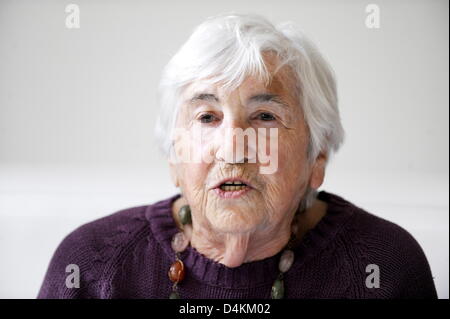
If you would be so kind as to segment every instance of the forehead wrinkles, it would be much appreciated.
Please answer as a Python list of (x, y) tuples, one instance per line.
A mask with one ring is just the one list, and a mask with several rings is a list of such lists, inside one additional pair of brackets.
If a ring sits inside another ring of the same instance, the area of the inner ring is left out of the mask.
[(223, 81), (216, 82), (214, 76), (209, 77), (197, 80), (186, 85), (181, 95), (182, 102), (198, 93), (207, 93), (215, 95), (222, 101), (226, 100), (236, 93), (242, 103), (247, 98), (254, 94), (260, 94), (265, 92), (283, 96), (285, 101), (293, 107), (299, 106), (300, 96), (296, 88), (296, 76), (289, 65), (284, 65), (280, 66), (279, 58), (272, 52), (263, 52), (264, 64), (269, 75), (267, 81), (262, 77), (255, 75), (248, 74), (245, 79), (234, 88), (226, 85)]

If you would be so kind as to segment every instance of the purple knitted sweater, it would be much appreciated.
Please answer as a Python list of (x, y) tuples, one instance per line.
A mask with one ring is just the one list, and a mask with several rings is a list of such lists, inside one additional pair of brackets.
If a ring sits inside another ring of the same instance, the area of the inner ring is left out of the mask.
[[(291, 268), (284, 276), (285, 298), (436, 298), (436, 292), (429, 265), (420, 246), (410, 234), (399, 226), (368, 213), (336, 195), (321, 190), (317, 197), (329, 204), (327, 213), (316, 226), (305, 235), (295, 250), (295, 261)], [(126, 209), (82, 226), (67, 236), (58, 247), (51, 261), (39, 294), (37, 298), (168, 298), (172, 286), (167, 274), (174, 257), (170, 242), (177, 229), (171, 213), (171, 204), (181, 195), (177, 195), (154, 204)], [(247, 263), (235, 268), (229, 268), (207, 258), (189, 246), (181, 255), (186, 268), (186, 277), (179, 285), (180, 298), (270, 298), (271, 287), (278, 274), (277, 270), (280, 254), (258, 261)], [(70, 264), (77, 264), (80, 270), (80, 288), (66, 288), (66, 266)], [(367, 288), (366, 279), (374, 272), (365, 269), (370, 263), (379, 267), (379, 288)]]

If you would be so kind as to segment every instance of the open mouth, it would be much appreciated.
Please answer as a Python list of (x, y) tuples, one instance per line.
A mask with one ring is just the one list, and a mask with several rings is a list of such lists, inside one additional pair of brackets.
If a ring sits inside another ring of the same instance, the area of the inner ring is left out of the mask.
[(219, 188), (223, 191), (227, 192), (244, 190), (245, 189), (249, 186), (248, 185), (239, 181), (229, 181), (231, 182), (226, 182), (220, 185)]
[(254, 188), (246, 181), (239, 179), (228, 179), (222, 181), (214, 187), (214, 190), (219, 197), (224, 198), (237, 198), (245, 194)]

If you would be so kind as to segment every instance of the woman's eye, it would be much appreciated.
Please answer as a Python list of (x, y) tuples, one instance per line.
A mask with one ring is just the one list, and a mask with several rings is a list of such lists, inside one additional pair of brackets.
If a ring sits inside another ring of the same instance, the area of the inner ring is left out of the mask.
[(205, 114), (201, 115), (199, 119), (201, 123), (210, 123), (216, 120), (215, 116), (211, 114)]
[(271, 114), (269, 113), (261, 113), (258, 115), (258, 119), (262, 120), (263, 121), (272, 121), (277, 119)]

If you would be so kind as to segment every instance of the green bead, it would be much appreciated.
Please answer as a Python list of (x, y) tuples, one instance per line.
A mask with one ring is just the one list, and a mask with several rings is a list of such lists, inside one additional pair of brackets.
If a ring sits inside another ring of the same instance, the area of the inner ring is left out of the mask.
[(284, 283), (282, 279), (276, 279), (272, 287), (272, 291), (271, 295), (272, 299), (282, 299), (284, 296)]
[(169, 299), (180, 299), (180, 297), (178, 293), (174, 291), (169, 295)]
[(191, 212), (190, 207), (189, 205), (185, 205), (181, 207), (178, 213), (180, 220), (180, 221), (183, 225), (190, 224), (192, 223), (191, 216)]

